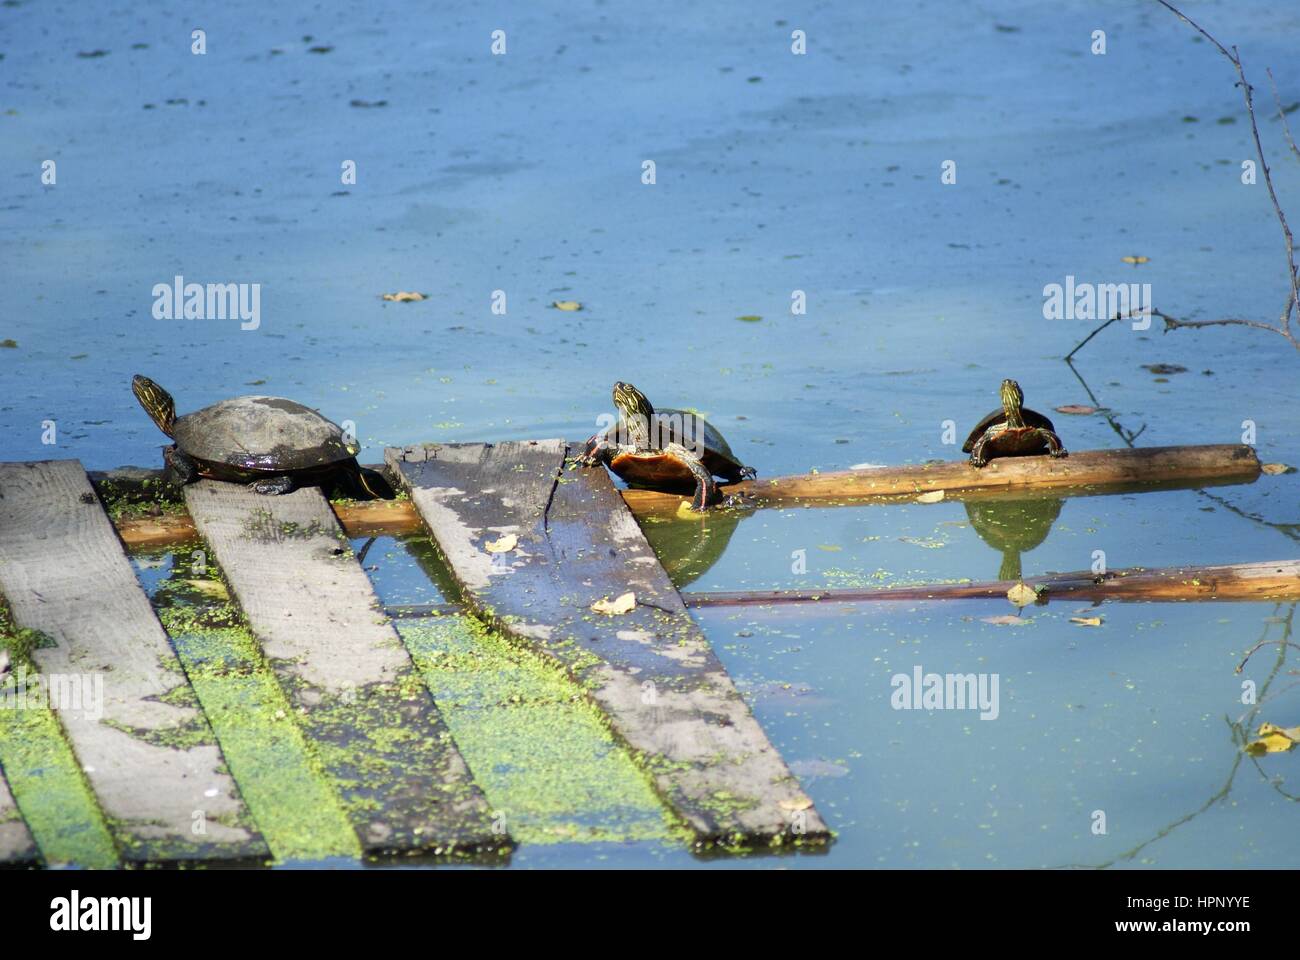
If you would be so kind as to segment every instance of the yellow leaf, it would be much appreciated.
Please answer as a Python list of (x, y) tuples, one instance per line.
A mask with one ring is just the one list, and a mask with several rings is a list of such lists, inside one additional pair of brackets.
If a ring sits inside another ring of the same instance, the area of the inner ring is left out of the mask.
[(792, 799), (779, 801), (779, 806), (786, 811), (796, 812), (808, 809), (812, 806), (812, 801), (806, 797)]
[(427, 299), (424, 294), (417, 292), (400, 291), (396, 293), (386, 293), (382, 295), (382, 299), (386, 301), (401, 302), (406, 302), (421, 301)]
[(518, 536), (514, 534), (507, 534), (494, 541), (487, 542), (485, 545), (485, 550), (490, 553), (506, 553), (514, 550), (518, 543)]
[(1091, 626), (1101, 626), (1104, 620), (1099, 616), (1095, 617), (1072, 617), (1071, 622), (1078, 625)]
[(230, 598), (227, 589), (223, 582), (209, 579), (187, 579), (182, 581), (193, 589), (208, 596), (225, 599)]
[(915, 502), (924, 504), (940, 502), (945, 499), (945, 491), (940, 490), (925, 493), (918, 496)]
[(838, 545), (828, 544), (818, 544), (817, 548), (824, 551), (831, 552), (838, 552), (842, 550), (842, 547)]
[(1268, 475), (1278, 475), (1291, 473), (1296, 471), (1296, 468), (1282, 463), (1268, 463), (1261, 466), (1262, 472)]
[(1125, 256), (1121, 258), (1122, 262), (1134, 265), (1149, 263), (1149, 257), (1145, 256)]
[(621, 615), (631, 612), (636, 606), (635, 594), (630, 591), (619, 596), (611, 601), (607, 597), (597, 601), (590, 606), (594, 612), (612, 615)]
[(1015, 606), (1023, 607), (1035, 602), (1037, 598), (1037, 592), (1031, 587), (1023, 583), (1018, 583), (1009, 589), (1007, 593), (1007, 597)]
[(554, 301), (552, 304), (553, 307), (562, 311), (571, 312), (582, 310), (582, 305), (579, 301), (565, 300), (563, 301)]
[(1300, 738), (1300, 727), (1286, 728), (1281, 728), (1269, 723), (1261, 723), (1257, 733), (1260, 739), (1248, 743), (1245, 748), (1246, 752), (1254, 756), (1270, 753), (1285, 752), (1291, 750)]

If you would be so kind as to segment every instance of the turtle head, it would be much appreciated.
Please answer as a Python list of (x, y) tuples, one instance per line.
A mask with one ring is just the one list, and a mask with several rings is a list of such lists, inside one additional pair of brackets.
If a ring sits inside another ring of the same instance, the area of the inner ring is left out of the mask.
[(649, 431), (655, 412), (652, 405), (646, 396), (634, 386), (628, 383), (620, 381), (613, 384), (613, 401), (620, 414), (620, 421), (632, 445), (640, 450), (650, 446)]
[(1017, 425), (1021, 423), (1021, 411), (1024, 399), (1022, 390), (1017, 382), (1012, 379), (1004, 379), (1001, 384), (1000, 395), (1002, 405), (1008, 424)]
[(139, 402), (162, 432), (168, 436), (172, 436), (176, 417), (174, 400), (168, 392), (152, 380), (142, 375), (134, 375), (132, 382), (132, 390)]

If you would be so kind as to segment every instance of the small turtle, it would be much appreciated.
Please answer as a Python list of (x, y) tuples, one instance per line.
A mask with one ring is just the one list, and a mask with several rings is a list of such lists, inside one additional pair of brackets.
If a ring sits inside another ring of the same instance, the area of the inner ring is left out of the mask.
[(285, 494), (301, 486), (317, 485), (360, 498), (391, 498), (393, 490), (380, 473), (359, 467), (355, 459), (360, 447), (338, 426), (307, 407), (287, 399), (263, 396), (245, 396), (226, 400), (177, 418), (173, 396), (149, 378), (136, 374), (131, 385), (137, 399), (161, 431), (176, 442), (163, 450), (168, 472), (183, 485), (200, 477), (248, 484), (257, 493), (268, 495)]
[(1068, 456), (1050, 420), (1040, 413), (1023, 407), (1023, 392), (1015, 380), (1004, 379), (1000, 389), (1002, 407), (991, 412), (976, 425), (963, 445), (962, 452), (971, 454), (970, 463), (977, 468), (985, 466), (989, 460), (998, 457), (1038, 455), (1045, 451), (1053, 458)]
[(578, 462), (588, 467), (603, 463), (629, 483), (654, 489), (674, 491), (695, 488), (690, 509), (700, 511), (721, 504), (730, 504), (734, 500), (723, 496), (714, 477), (730, 482), (756, 477), (756, 470), (740, 463), (721, 434), (699, 414), (668, 408), (656, 410), (644, 394), (630, 384), (618, 381), (613, 388), (613, 400), (619, 412), (619, 421), (605, 431), (590, 438)]

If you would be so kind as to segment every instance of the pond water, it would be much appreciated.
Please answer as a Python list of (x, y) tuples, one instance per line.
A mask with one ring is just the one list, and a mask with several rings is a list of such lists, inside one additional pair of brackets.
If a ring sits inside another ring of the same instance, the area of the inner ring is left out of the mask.
[[(767, 0), (727, 8), (443, 3), (439, 15), (403, 1), (305, 15), (238, 1), (191, 13), (20, 1), (0, 6), (0, 209), (0, 339), (6, 460), (78, 457), (89, 469), (158, 462), (161, 437), (129, 392), (133, 372), (161, 381), (184, 412), (241, 392), (284, 394), (353, 424), (371, 462), (394, 443), (588, 436), (608, 409), (611, 382), (630, 379), (658, 403), (704, 411), (760, 476), (947, 458), (1013, 375), (1037, 410), (1077, 403), (1105, 407), (1139, 446), (1253, 440), (1263, 462), (1300, 463), (1299, 353), (1275, 335), (1236, 328), (1162, 333), (1112, 325), (1066, 366), (1061, 360), (1099, 321), (1043, 319), (1043, 286), (1057, 282), (1149, 283), (1155, 306), (1177, 316), (1275, 318), (1286, 293), (1281, 236), (1263, 185), (1240, 180), (1254, 149), (1230, 65), (1158, 4), (1002, 3), (996, 13), (955, 1), (843, 6), (800, 15)], [(1298, 778), (1290, 755), (1243, 761), (1225, 720), (1244, 716), (1237, 662), (1291, 611), (1260, 604), (1106, 606), (1100, 628), (1071, 624), (1076, 606), (1054, 603), (1018, 627), (983, 622), (1012, 609), (1004, 602), (964, 602), (772, 613), (697, 610), (701, 625), (840, 838), (826, 855), (783, 858), (790, 866), (1297, 865), (1300, 840), (1282, 825)], [(995, 578), (1014, 557), (1027, 574), (1088, 568), (1100, 549), (1111, 567), (1294, 558), (1300, 539), (1300, 475), (1247, 485), (1004, 505), (991, 527), (1042, 528), (1012, 545), (960, 503), (760, 511), (679, 532), (647, 527), (691, 591)], [(1294, 44), (1300, 8), (1255, 1), (1195, 4), (1192, 14), (1244, 57), (1281, 200), (1300, 224), (1300, 162), (1286, 151), (1264, 69), (1271, 66), (1286, 105), (1300, 99)], [(913, 669), (1000, 676), (1000, 716), (890, 709), (891, 676)], [(260, 284), (258, 328), (227, 319), (155, 320), (153, 288), (182, 274), (190, 282)], [(516, 865), (694, 863), (671, 843), (524, 846)], [(398, 542), (372, 549), (375, 581), (390, 604), (435, 590)], [(1105, 416), (1052, 415), (1070, 449), (1122, 446)], [(1300, 699), (1285, 663), (1257, 722), (1300, 723)], [(1139, 846), (1213, 799), (1236, 770), (1229, 795), (1151, 844)], [(1261, 684), (1278, 664), (1269, 646), (1244, 671)], [(400, 289), (428, 294), (423, 302), (383, 302)], [(806, 31), (808, 54), (791, 55), (792, 30)], [(1106, 55), (1090, 53), (1093, 30), (1107, 31)], [(192, 29), (206, 30), (206, 54), (192, 54)], [(495, 29), (506, 31), (506, 55), (490, 52)], [(41, 185), (43, 161), (56, 161), (56, 183)], [(1107, 834), (1092, 834), (1095, 810), (1106, 812)]]

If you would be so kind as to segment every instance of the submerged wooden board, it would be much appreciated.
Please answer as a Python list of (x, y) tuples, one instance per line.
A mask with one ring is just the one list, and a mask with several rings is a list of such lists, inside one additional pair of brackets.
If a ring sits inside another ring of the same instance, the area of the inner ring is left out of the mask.
[(200, 711), (167, 638), (80, 463), (76, 461), (0, 464), (0, 586), (18, 627), (43, 632), (49, 643), (32, 651), (47, 696), (62, 702), (52, 703), (127, 863), (263, 859), (269, 855), (228, 772), (205, 716)]
[[(401, 478), (471, 605), (496, 627), (560, 662), (583, 686), (608, 719), (614, 732), (644, 761), (662, 798), (687, 822), (701, 844), (770, 844), (826, 841), (828, 829), (734, 687), (603, 469), (582, 469), (564, 474), (565, 442), (552, 440), (497, 444), (434, 445), (387, 450), (388, 463)], [(592, 602), (632, 590), (639, 604), (629, 614), (612, 616), (591, 612)], [(508, 535), (518, 536), (518, 547), (507, 553), (486, 552), (485, 544)]]
[(0, 771), (0, 866), (19, 866), (34, 863), (38, 860), (37, 849), (33, 838), (16, 806), (4, 775)]
[(241, 485), (204, 480), (184, 488), (187, 505), (297, 713), (297, 720), (319, 751), (323, 764), (337, 785), (363, 848), (370, 855), (479, 852), (508, 847), (509, 836), (495, 832), (487, 805), (392, 625), (386, 619), (368, 580), (319, 488), (305, 488), (283, 496), (261, 496)]

